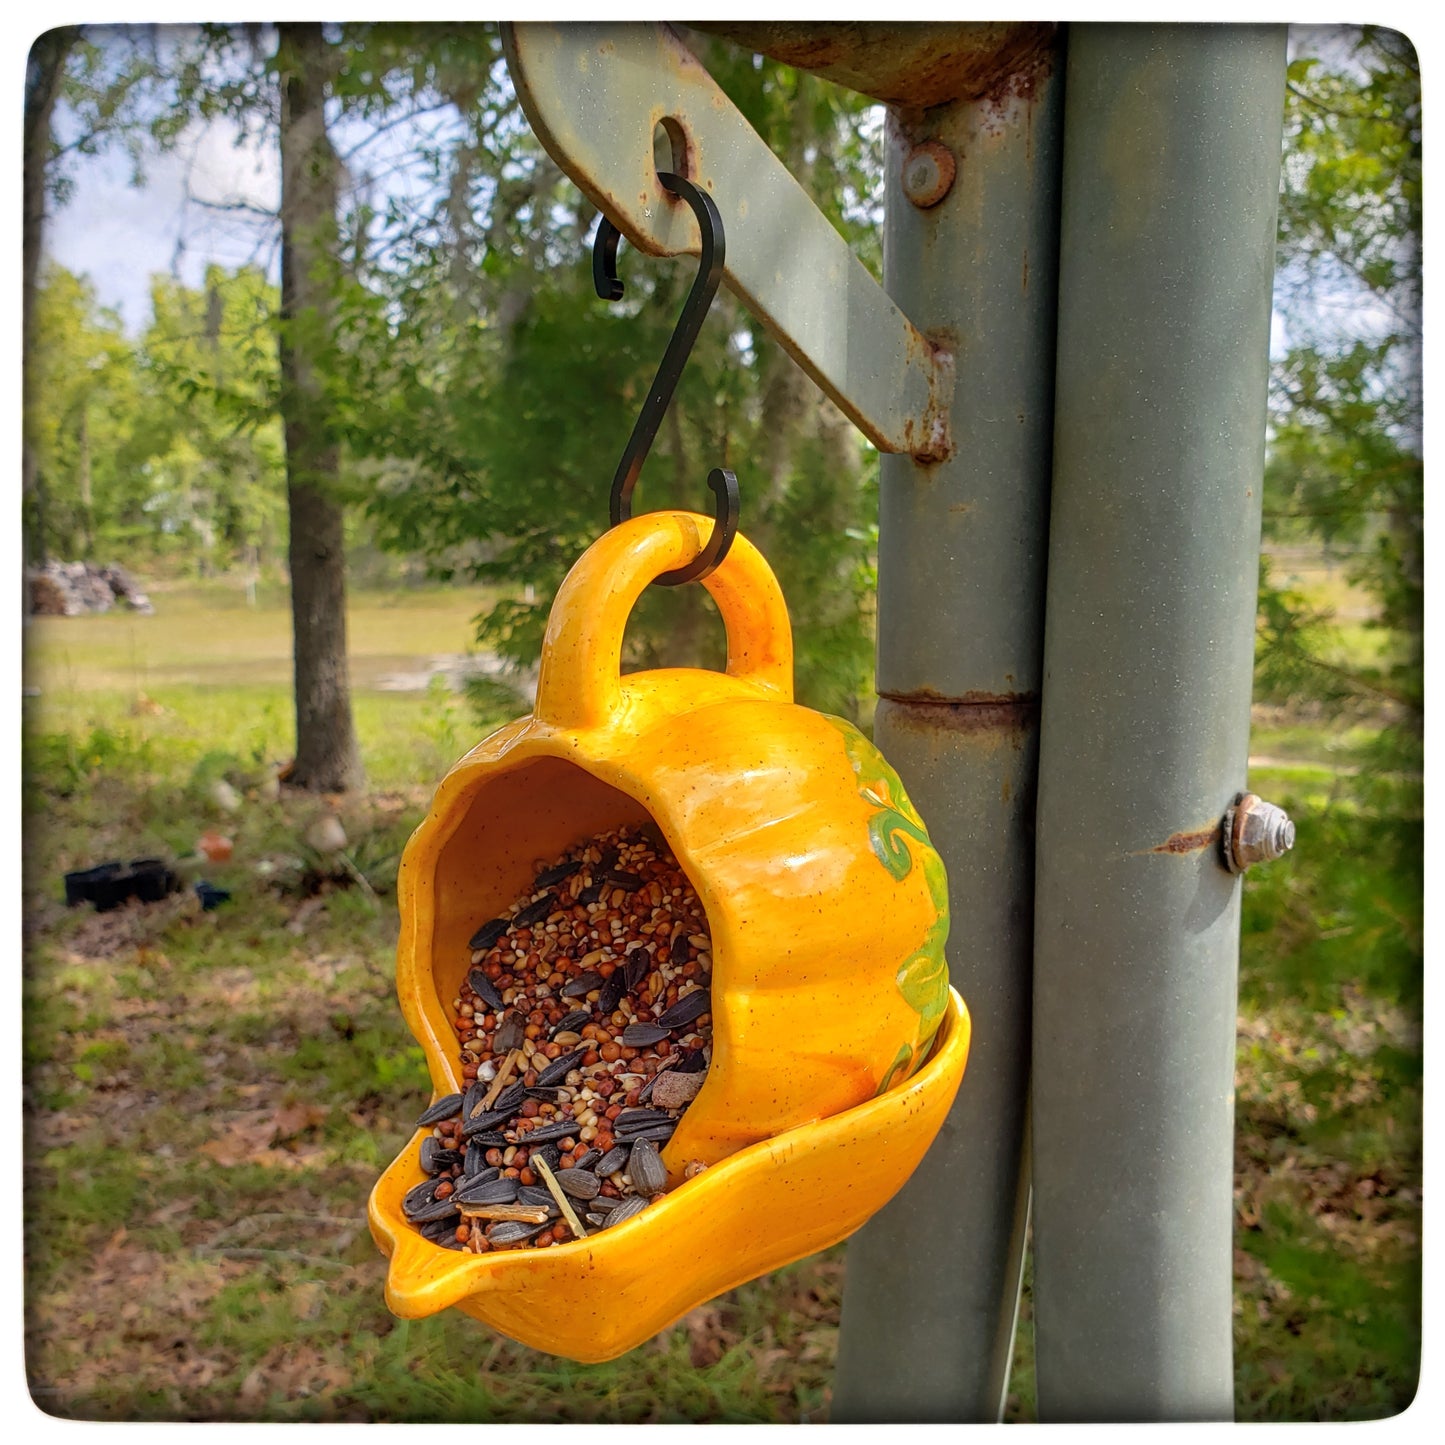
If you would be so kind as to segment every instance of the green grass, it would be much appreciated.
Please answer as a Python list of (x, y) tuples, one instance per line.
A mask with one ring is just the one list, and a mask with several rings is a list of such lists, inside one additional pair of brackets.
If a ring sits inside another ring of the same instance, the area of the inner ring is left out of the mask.
[[(583, 1367), (530, 1351), (454, 1312), (410, 1323), (389, 1315), (382, 1296), (384, 1264), (364, 1225), (364, 1199), (428, 1095), (421, 1051), (404, 1026), (394, 992), (395, 862), (442, 772), (487, 726), (451, 694), (356, 691), (356, 714), (372, 790), (338, 803), (354, 874), (306, 848), (305, 827), (328, 802), (272, 788), (273, 766), (290, 755), (290, 703), (284, 676), (253, 678), (284, 663), (285, 611), (215, 600), (216, 589), (158, 594), (159, 615), (133, 623), (137, 660), (118, 667), (100, 619), (67, 619), (29, 634), (27, 663), (42, 695), (26, 699), (23, 794), (26, 1363), (37, 1404), (56, 1415), (105, 1420), (787, 1422), (826, 1420), (846, 1255), (841, 1247), (728, 1292), (617, 1362)], [(1418, 779), (1372, 777), (1368, 719), (1343, 730), (1274, 711), (1255, 729), (1251, 785), (1289, 809), (1300, 830), (1296, 852), (1244, 880), (1236, 1165), (1236, 1411), (1241, 1420), (1372, 1420), (1403, 1409), (1418, 1380), (1422, 1075), (1421, 810)], [(153, 852), (232, 890), (232, 901), (204, 914), (189, 895), (107, 916), (60, 904), (60, 876), (71, 867)], [(357, 600), (351, 634), (361, 654), (393, 658), (400, 637), (423, 653), (464, 650), (476, 601), (438, 593)], [(1026, 1288), (1006, 1418), (1035, 1419), (1032, 1328)], [(201, 683), (194, 674), (217, 623), (235, 623), (236, 674)], [(213, 826), (234, 837), (234, 859), (216, 866), (194, 856), (196, 837)], [(224, 776), (243, 796), (239, 812), (223, 813), (212, 790)]]

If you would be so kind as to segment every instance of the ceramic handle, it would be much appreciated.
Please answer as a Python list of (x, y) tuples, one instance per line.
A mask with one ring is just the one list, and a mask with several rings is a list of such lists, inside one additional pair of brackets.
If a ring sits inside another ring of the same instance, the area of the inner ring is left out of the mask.
[[(691, 562), (708, 539), (714, 522), (709, 518), (683, 510), (642, 514), (609, 530), (582, 555), (565, 579), (553, 603), (544, 640), (535, 713), (536, 718), (564, 728), (598, 727), (612, 721), (621, 706), (620, 663), (625, 625), (634, 606), (653, 578)], [(718, 606), (726, 628), (728, 647), (727, 675), (754, 683), (786, 702), (792, 701), (792, 644), (790, 624), (780, 586), (758, 549), (739, 534), (719, 567), (702, 581)]]

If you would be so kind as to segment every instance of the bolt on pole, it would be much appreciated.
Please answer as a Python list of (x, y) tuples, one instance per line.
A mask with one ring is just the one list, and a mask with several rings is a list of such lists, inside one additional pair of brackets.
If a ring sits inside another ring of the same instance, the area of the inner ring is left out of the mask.
[[(1245, 784), (1257, 584), (1271, 297), (1284, 94), (1285, 28), (1273, 26), (1073, 25), (1067, 70), (1054, 459), (1038, 802), (1034, 980), (1033, 1173), (1034, 1310), (1039, 1419), (1052, 1422), (1230, 1420), (1233, 1410), (1232, 1307), (1233, 1082), (1241, 883), (1224, 864), (1221, 820)], [(1287, 834), (1276, 821), (1260, 846), (1281, 851)]]
[(975, 1021), (970, 1060), (949, 1121), (906, 1187), (849, 1242), (833, 1421), (987, 1422), (1002, 1414), (1012, 1351), (1026, 1232), (1033, 830), (1050, 458), (1062, 93), (1061, 44), (1055, 36), (982, 99), (889, 114), (886, 169), (885, 285), (914, 324), (954, 355), (956, 379), (949, 421), (955, 450), (947, 460), (926, 465), (905, 456), (883, 456), (880, 513), (876, 743), (897, 769), (947, 865), (950, 890), (949, 970)]

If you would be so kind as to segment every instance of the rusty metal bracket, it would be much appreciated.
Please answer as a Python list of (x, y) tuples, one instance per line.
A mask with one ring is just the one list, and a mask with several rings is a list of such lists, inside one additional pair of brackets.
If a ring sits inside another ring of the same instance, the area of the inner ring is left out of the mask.
[(711, 195), (725, 219), (728, 241), (724, 282), (878, 449), (935, 461), (949, 454), (947, 411), (952, 391), (952, 357), (934, 347), (910, 322), (676, 34), (661, 24), (632, 22), (549, 23), (504, 23), (501, 37), (510, 75), (527, 118), (550, 155), (635, 247), (651, 255), (700, 254), (698, 225), (689, 207), (662, 188), (654, 162), (654, 133), (661, 124), (672, 141), (675, 170)]

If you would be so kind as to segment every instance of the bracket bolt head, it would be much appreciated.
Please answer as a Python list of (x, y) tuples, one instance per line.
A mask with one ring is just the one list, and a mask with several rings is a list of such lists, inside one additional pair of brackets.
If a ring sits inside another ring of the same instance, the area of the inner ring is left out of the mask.
[(1274, 860), (1294, 847), (1296, 832), (1295, 825), (1282, 809), (1251, 794), (1239, 794), (1234, 803), (1225, 813), (1222, 828), (1223, 850), (1226, 864), (1232, 873), (1241, 873), (1254, 863)]
[(921, 209), (929, 208), (941, 202), (950, 191), (956, 175), (956, 160), (949, 148), (937, 140), (929, 140), (913, 147), (904, 161), (901, 176), (904, 193), (913, 204)]

